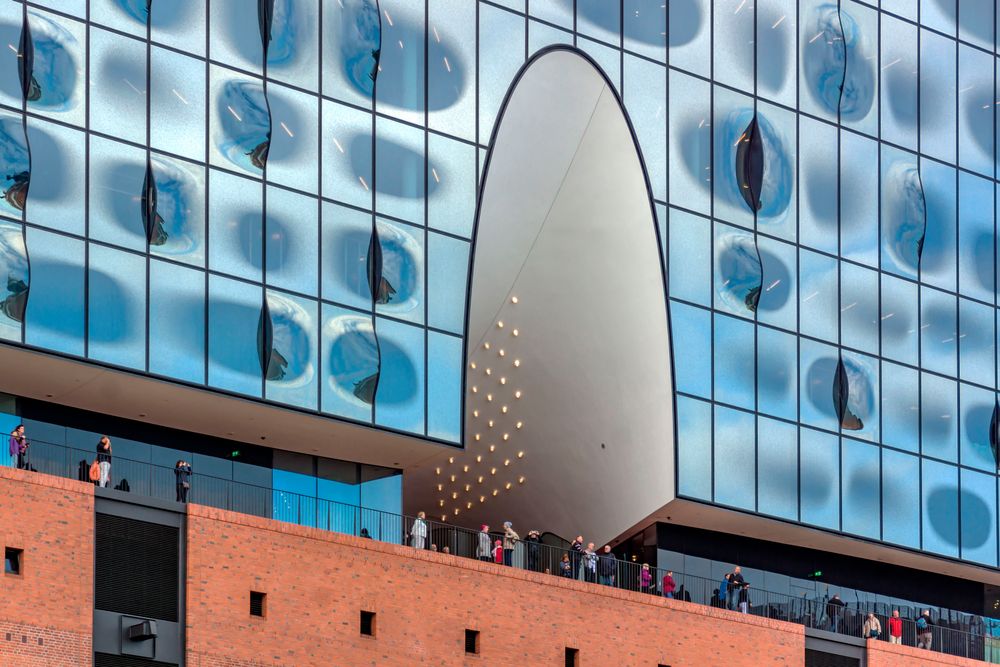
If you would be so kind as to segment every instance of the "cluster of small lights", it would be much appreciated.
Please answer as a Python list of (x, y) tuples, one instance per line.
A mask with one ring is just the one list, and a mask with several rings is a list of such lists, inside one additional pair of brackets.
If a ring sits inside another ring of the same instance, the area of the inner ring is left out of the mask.
[[(459, 516), (461, 509), (472, 510), (476, 497), (480, 503), (485, 503), (489, 495), (498, 496), (501, 490), (510, 490), (514, 487), (515, 481), (493, 480), (498, 484), (493, 488), (475, 488), (486, 485), (487, 479), (498, 478), (498, 468), (510, 468), (515, 458), (509, 455), (503, 457), (501, 467), (499, 459), (492, 464), (484, 453), (476, 453), (475, 464), (486, 464), (488, 472), (474, 470), (470, 463), (460, 463), (463, 474), (473, 475), (459, 481), (459, 474), (445, 473), (454, 487), (446, 491), (445, 484), (437, 484), (438, 493), (450, 492), (451, 499), (458, 503), (451, 508), (454, 516)], [(492, 429), (500, 425), (499, 418), (512, 412), (510, 403), (504, 403), (506, 387), (516, 379), (504, 374), (504, 368), (520, 368), (521, 360), (515, 356), (514, 360), (507, 360), (509, 350), (500, 342), (487, 340), (482, 343), (482, 350), (497, 352), (494, 360), (501, 359), (499, 368), (489, 364), (488, 358), (469, 362), (469, 369), (482, 372), (489, 381), (498, 383), (484, 388), (486, 403), (493, 404), (496, 396), (499, 410), (494, 417), (489, 417), (489, 410), (481, 406), (472, 410), (472, 417), (477, 420), (483, 418), (486, 423), (476, 422), (481, 427)], [(497, 319), (495, 335), (519, 337), (521, 331), (503, 320)], [(485, 434), (489, 455), (497, 452), (497, 446), (489, 432), (474, 432), (473, 438), (476, 443), (483, 442)], [(514, 400), (522, 399), (522, 390), (515, 388), (512, 392)], [(510, 431), (500, 433), (501, 441), (508, 442), (511, 438)], [(480, 386), (473, 383), (470, 387), (472, 394), (480, 395)], [(514, 424), (514, 429), (523, 429), (524, 422), (518, 419)], [(439, 507), (447, 507), (446, 496), (440, 496)], [(525, 484), (525, 475), (516, 477), (517, 484)], [(525, 451), (516, 451), (516, 459), (524, 459)], [(456, 464), (456, 456), (448, 456), (448, 465)], [(510, 303), (516, 305), (519, 297), (511, 296)], [(435, 468), (436, 475), (442, 475), (442, 468)], [(448, 515), (443, 513), (440, 520), (445, 521)], [(462, 498), (463, 489), (467, 496)], [(503, 366), (506, 362), (512, 366)]]

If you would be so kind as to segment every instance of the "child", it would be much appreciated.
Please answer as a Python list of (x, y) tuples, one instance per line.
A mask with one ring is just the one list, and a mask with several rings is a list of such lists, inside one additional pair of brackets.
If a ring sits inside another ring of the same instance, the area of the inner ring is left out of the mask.
[(504, 561), (503, 556), (504, 556), (502, 539), (497, 539), (494, 546), (493, 553), (493, 558), (495, 563), (499, 564), (503, 564)]

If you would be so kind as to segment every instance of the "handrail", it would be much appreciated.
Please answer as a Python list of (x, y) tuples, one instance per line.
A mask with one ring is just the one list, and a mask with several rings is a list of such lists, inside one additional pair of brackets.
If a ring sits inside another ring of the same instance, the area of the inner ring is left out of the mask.
[[(404, 515), (192, 472), (188, 499), (194, 503), (387, 542), (448, 551), (457, 557), (480, 558), (481, 532), (445, 523)], [(876, 614), (882, 629), (879, 639), (889, 640), (888, 605), (853, 603), (837, 608), (824, 598), (781, 594), (749, 586), (742, 595), (736, 590), (720, 594), (720, 581), (674, 571), (674, 598), (800, 624), (808, 628), (861, 637), (868, 612)], [(591, 558), (588, 554), (520, 539), (504, 544), (503, 533), (489, 533), (490, 555), (483, 560), (496, 560), (492, 550), (498, 540), (509, 549), (502, 552), (501, 561), (511, 566), (557, 576), (568, 575), (576, 579), (654, 595), (665, 595), (664, 584), (665, 568), (647, 567), (648, 576), (643, 574), (643, 564), (605, 557)], [(950, 611), (944, 620), (940, 611), (931, 628), (931, 650), (1000, 664), (1000, 620)], [(113, 455), (112, 480), (127, 480), (129, 492), (174, 501), (176, 492), (174, 468)], [(92, 461), (96, 452), (33, 439), (28, 453), (30, 470), (74, 479), (85, 473), (80, 464)], [(900, 607), (903, 645), (918, 646), (915, 607)], [(569, 570), (566, 574), (560, 564), (564, 555), (568, 555)]]

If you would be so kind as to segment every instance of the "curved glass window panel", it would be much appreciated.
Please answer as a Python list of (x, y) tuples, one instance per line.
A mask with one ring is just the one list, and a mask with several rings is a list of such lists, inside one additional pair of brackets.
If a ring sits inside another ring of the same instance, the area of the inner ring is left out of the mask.
[(430, 166), (428, 200), (428, 227), (471, 239), (476, 205), (476, 152), (474, 146), (431, 133), (427, 135), (428, 143), (428, 161)]
[(958, 260), (960, 293), (987, 302), (992, 302), (995, 282), (994, 227), (993, 215), (994, 187), (992, 182), (964, 172), (959, 172), (959, 255)]
[(204, 272), (157, 260), (150, 260), (149, 324), (149, 372), (200, 384), (205, 382), (205, 297), (206, 281)]
[(666, 124), (665, 120), (666, 84), (666, 67), (625, 54), (623, 64), (623, 98), (638, 139), (643, 158), (655, 199), (666, 200)]
[(810, 114), (835, 122), (840, 88), (845, 76), (843, 33), (837, 4), (819, 0), (799, 0), (799, 71), (800, 109)]
[(461, 338), (428, 331), (428, 342), (427, 390), (428, 394), (427, 436), (451, 442), (459, 442), (461, 435), (462, 354), (463, 343)]
[(920, 412), (918, 371), (911, 368), (883, 361), (881, 378), (882, 392), (881, 406), (882, 412), (882, 444), (914, 452), (919, 452), (919, 426)]
[(357, 308), (372, 310), (372, 302), (367, 273), (367, 256), (372, 233), (372, 214), (324, 201), (323, 215), (322, 291), (324, 298)]
[[(429, 24), (428, 53), (428, 89), (427, 94), (428, 126), (471, 141), (475, 141), (476, 41), (475, 4), (456, 0), (429, 0), (428, 5)], [(532, 33), (539, 26), (532, 23)]]
[[(433, 195), (439, 183), (433, 177), (425, 184), (425, 164), (424, 131), (380, 117), (376, 123), (375, 160), (375, 174), (376, 207), (379, 213), (419, 224), (424, 222), (425, 186), (429, 195)], [(371, 170), (369, 165), (354, 163), (358, 172)], [(351, 154), (356, 158), (364, 154), (360, 150)]]
[(205, 262), (205, 250), (204, 246), (205, 226), (204, 214), (205, 172), (204, 166), (163, 156), (154, 155), (151, 160), (157, 193), (157, 213), (154, 239), (150, 246), (150, 253), (169, 259), (203, 267)]
[(413, 433), (423, 433), (425, 429), (424, 407), (425, 361), (425, 335), (422, 329), (379, 317), (375, 326), (381, 360), (381, 368), (375, 400), (375, 424)]
[(0, 338), (20, 342), (22, 337), (22, 324), (24, 320), (30, 277), (22, 224), (4, 220), (0, 222), (0, 279), (4, 279), (4, 289), (0, 293), (2, 300), (0, 304)]
[(877, 355), (879, 344), (879, 317), (878, 304), (879, 274), (874, 271), (844, 262), (841, 266), (841, 287), (840, 306), (842, 323), (841, 340), (843, 345)]
[(323, 116), (324, 122), (322, 168), (323, 172), (322, 196), (370, 210), (373, 202), (371, 190), (374, 176), (372, 169), (372, 119), (371, 114), (324, 100), (323, 105)]
[(318, 367), (318, 304), (314, 301), (268, 289), (266, 295), (272, 330), (272, 344), (268, 360), (265, 394), (266, 399), (310, 409), (317, 409)]
[(262, 221), (261, 204), (262, 190), (259, 183), (246, 178), (214, 170), (209, 170), (209, 228), (210, 232), (209, 255), (209, 269), (252, 280), (256, 282), (261, 281), (262, 269)]
[(151, 6), (151, 32), (152, 40), (194, 54), (204, 56), (206, 43), (205, 34), (207, 19), (207, 4), (188, 2), (153, 2)]
[(756, 246), (756, 238), (753, 233), (717, 223), (715, 227), (714, 240), (714, 269), (715, 307), (743, 317), (752, 317), (759, 304), (763, 280), (760, 254)]
[(756, 47), (757, 55), (757, 92), (761, 96), (789, 107), (796, 106), (797, 78), (796, 74), (797, 8), (795, 0), (758, 0), (755, 11), (757, 27)]
[(835, 408), (833, 389), (839, 357), (837, 348), (805, 339), (800, 339), (799, 389), (801, 394), (800, 399), (800, 419), (801, 423), (836, 431), (838, 427), (838, 420)]
[(621, 92), (621, 60), (622, 54), (617, 50), (586, 38), (580, 37), (577, 42), (578, 47), (592, 57), (611, 82), (615, 89)]
[(758, 417), (757, 421), (758, 453), (757, 481), (758, 485), (758, 509), (761, 513), (796, 521), (798, 517), (798, 429), (794, 424)]
[(930, 225), (926, 197), (926, 188), (920, 173), (916, 156), (883, 145), (881, 165), (881, 203), (880, 214), (881, 236), (881, 265), (884, 271), (916, 279), (922, 253), (928, 250), (925, 243)]
[(153, 47), (151, 53), (151, 77), (150, 126), (152, 147), (199, 161), (205, 161), (205, 117), (206, 111), (205, 88), (206, 69), (203, 61), (159, 47)]
[(958, 154), (960, 166), (988, 176), (993, 174), (994, 167), (994, 130), (993, 105), (994, 82), (992, 73), (993, 59), (990, 55), (964, 45), (959, 45), (959, 76), (958, 97), (959, 105), (958, 114), (959, 120), (958, 135), (959, 141)]
[(957, 5), (959, 4), (958, 0), (920, 0), (920, 20), (923, 25), (952, 36), (956, 35), (956, 22), (958, 14)]
[(711, 161), (712, 136), (711, 89), (709, 83), (671, 69), (668, 73), (668, 136), (669, 140), (668, 177), (669, 203), (707, 215), (710, 214)]
[(919, 336), (919, 324), (917, 310), (917, 284), (882, 273), (881, 278), (881, 313), (880, 317), (882, 353), (885, 357), (913, 365), (917, 365)]
[(957, 90), (956, 61), (956, 45), (954, 41), (927, 30), (922, 30), (920, 37), (920, 94), (920, 140), (921, 152), (953, 164), (956, 158), (956, 106), (955, 102)]
[(755, 383), (754, 325), (750, 322), (722, 315), (716, 314), (714, 318), (714, 353), (715, 400), (748, 409), (753, 409), (755, 404)]
[(713, 37), (716, 45), (726, 44), (726, 48), (714, 48), (714, 76), (720, 82), (751, 93), (754, 89), (755, 53), (754, 7), (749, 3), (743, 3), (739, 0), (725, 0), (715, 3), (713, 14)]
[(804, 137), (811, 137), (810, 141), (799, 142), (799, 189), (801, 197), (799, 211), (799, 239), (803, 245), (835, 254), (838, 250), (837, 246), (839, 223), (838, 195), (836, 186), (838, 171), (837, 154), (828, 147), (837, 146), (837, 130), (834, 126), (804, 117), (799, 117), (800, 133)]
[(753, 414), (716, 406), (714, 422), (714, 478), (715, 502), (748, 510), (755, 510), (756, 461), (755, 456), (755, 419)]
[(683, 396), (677, 396), (678, 442), (677, 446), (678, 464), (678, 495), (703, 500), (712, 500), (712, 407), (709, 403)]
[(671, 296), (704, 305), (710, 305), (711, 299), (712, 235), (712, 225), (709, 220), (677, 209), (670, 209), (670, 223), (667, 227), (670, 257), (669, 266), (669, 284)]
[(146, 78), (146, 46), (141, 42), (93, 27), (90, 31), (90, 96), (91, 104), (89, 120), (92, 130), (133, 142), (144, 144), (146, 133), (146, 96), (148, 89)]
[(708, 77), (710, 71), (711, 25), (711, 0), (674, 0), (668, 3), (668, 58), (671, 65)]
[(0, 169), (2, 173), (0, 181), (0, 213), (20, 220), (26, 202), (28, 186), (30, 182), (30, 157), (23, 126), (23, 118), (21, 114), (0, 111)]
[(208, 352), (208, 384), (224, 390), (260, 397), (262, 390), (262, 376), (260, 355), (259, 330), (263, 296), (261, 287), (213, 275), (209, 279), (208, 325), (209, 329)]
[(760, 197), (761, 206), (757, 213), (756, 221), (758, 230), (785, 239), (794, 241), (796, 237), (797, 199), (796, 174), (797, 121), (795, 113), (758, 100), (757, 127), (763, 147), (763, 172)]
[[(39, 92), (38, 99), (29, 101), (28, 107), (31, 111), (77, 126), (85, 125), (85, 108), (86, 30), (82, 23), (49, 13), (29, 11), (28, 15), (34, 48), (32, 73)], [(101, 67), (105, 63), (91, 54), (91, 77), (107, 74)], [(98, 107), (91, 101), (91, 124), (93, 128)], [(15, 106), (21, 106), (19, 88), (15, 88), (16, 99)], [(95, 49), (93, 31), (92, 32), (91, 51)], [(101, 37), (106, 38), (109, 34), (102, 31)], [(135, 83), (142, 90), (141, 83)], [(121, 136), (113, 131), (113, 136)], [(59, 11), (65, 11), (60, 5)]]
[(427, 268), (428, 272), (427, 283), (428, 294), (427, 301), (429, 326), (459, 334), (463, 334), (466, 298), (465, 288), (468, 274), (470, 246), (468, 242), (433, 233), (427, 233)]
[(26, 219), (32, 223), (79, 235), (84, 233), (85, 156), (84, 152), (85, 134), (69, 127), (32, 118), (28, 123), (27, 134), (31, 149), (31, 170), (39, 176), (30, 183), (30, 194), (25, 203)]
[(345, 0), (335, 3), (323, 2), (323, 51), (322, 55), (323, 71), (323, 95), (365, 107), (371, 108), (376, 69), (376, 59), (381, 46), (381, 29), (377, 0)]
[(958, 440), (957, 433), (958, 411), (958, 386), (954, 381), (925, 373), (921, 373), (921, 432), (922, 444), (921, 453), (925, 456), (929, 456), (953, 462), (957, 461)]
[(318, 192), (318, 171), (317, 138), (319, 105), (316, 97), (271, 83), (266, 91), (271, 114), (271, 139), (266, 156), (268, 181), (311, 193)]
[(89, 158), (90, 174), (90, 234), (91, 238), (134, 250), (146, 251), (146, 238), (142, 220), (140, 198), (146, 171), (146, 154), (144, 150), (98, 137), (91, 137)]
[(994, 50), (995, 16), (994, 2), (985, 2), (960, 3), (956, 2), (958, 13), (958, 33), (959, 39), (969, 42), (987, 50)]
[(376, 83), (376, 105), (378, 111), (410, 122), (422, 124), (424, 120), (425, 98), (425, 3), (405, 0), (379, 0), (378, 5), (382, 13), (382, 46), (379, 62), (379, 72)]
[(759, 327), (757, 331), (757, 377), (758, 411), (795, 421), (797, 417), (798, 396), (797, 377), (797, 339), (792, 335), (764, 327)]
[[(750, 127), (753, 120), (758, 119), (758, 129), (763, 125), (759, 114), (755, 116), (753, 102), (750, 97), (715, 85), (713, 123), (714, 127), (713, 184), (714, 217), (751, 229), (755, 222), (754, 214), (744, 198), (745, 185), (737, 178), (743, 167), (740, 159), (744, 154), (740, 149), (751, 141)], [(763, 160), (769, 159), (768, 150), (771, 146), (764, 140), (765, 132), (760, 131), (759, 136), (762, 142)], [(764, 196), (762, 191), (761, 195), (762, 205)]]
[(857, 421), (845, 418), (841, 423), (843, 431), (851, 436), (879, 442), (879, 405), (880, 401), (879, 380), (879, 365), (875, 358), (853, 352), (843, 351), (841, 355), (848, 385), (847, 408)]
[(90, 358), (121, 366), (144, 369), (146, 358), (146, 263), (142, 256), (112, 249), (92, 243), (89, 250), (88, 301), (89, 307), (88, 354)]
[(291, 85), (311, 91), (318, 91), (318, 43), (319, 3), (324, 0), (275, 0), (273, 4), (273, 16), (271, 30), (271, 39), (268, 47), (267, 78), (278, 80)]
[(554, 44), (559, 44), (572, 45), (573, 41), (573, 34), (567, 31), (561, 30), (532, 19), (529, 23), (529, 35), (528, 39), (529, 47), (529, 55), (533, 54), (542, 49)]
[(879, 34), (879, 15), (877, 10), (851, 0), (842, 0), (840, 4), (846, 57), (844, 89), (840, 97), (840, 123), (869, 135), (878, 136), (878, 85), (879, 79), (877, 71)]
[(84, 273), (83, 260), (85, 252), (83, 242), (62, 235), (58, 235), (28, 227), (26, 244), (31, 267), (31, 293), (27, 305), (25, 320), (25, 343), (50, 350), (80, 356), (84, 355)]
[(711, 373), (711, 312), (672, 301), (670, 307), (674, 371), (677, 391), (684, 392), (711, 399), (712, 378)]
[(883, 14), (881, 30), (881, 75), (882, 79), (881, 96), (881, 135), (882, 139), (912, 150), (916, 149), (918, 133), (917, 27), (911, 23)]
[(258, 178), (261, 174), (265, 149), (268, 145), (269, 131), (273, 136), (267, 104), (260, 80), (212, 64), (209, 74), (209, 95), (208, 106), (210, 141), (209, 163), (228, 169), (234, 169)]
[(19, 58), (18, 51), (23, 17), (21, 4), (12, 2), (0, 4), (0, 30), (2, 34), (3, 43), (11, 44), (14, 48), (7, 48), (0, 58), (0, 100), (5, 104), (16, 107), (21, 105), (22, 93), (18, 65)]
[(995, 392), (961, 383), (960, 388), (961, 414), (960, 428), (961, 464), (994, 473), (998, 470), (998, 463), (992, 451), (989, 434), (996, 399)]
[(525, 23), (524, 18), (486, 4), (481, 4), (479, 8), (479, 139), (479, 143), (485, 145), (489, 142), (499, 108), (511, 80), (523, 63), (523, 49), (510, 48), (510, 44), (524, 44)]
[(90, 17), (91, 21), (144, 38), (146, 31), (146, 15), (145, 2), (141, 0), (90, 0)]
[(799, 300), (801, 333), (833, 342), (838, 340), (838, 303), (839, 297), (837, 263), (835, 259), (802, 249), (799, 253), (799, 271), (800, 281)]
[(845, 437), (842, 441), (843, 452), (842, 465), (843, 531), (874, 539), (879, 539), (881, 518), (880, 513), (880, 504), (879, 451), (878, 447), (862, 443)]
[(881, 472), (882, 479), (881, 490), (882, 496), (881, 503), (883, 514), (882, 539), (888, 542), (914, 548), (920, 548), (920, 486), (916, 482), (920, 473), (920, 458), (889, 449), (883, 449)]
[(994, 370), (995, 364), (994, 309), (989, 306), (959, 298), (959, 363), (961, 379), (990, 387), (994, 386), (995, 378)]
[(259, 74), (262, 69), (263, 51), (257, 13), (245, 0), (217, 0), (210, 4), (209, 30), (210, 52), (213, 60), (232, 64), (233, 66)]
[[(878, 182), (878, 143), (849, 131), (841, 131), (840, 214), (840, 256), (874, 267), (878, 267), (878, 190), (871, 185)], [(830, 183), (830, 187), (836, 187), (836, 183)]]
[(386, 284), (387, 290), (376, 302), (376, 309), (378, 313), (414, 322), (424, 322), (424, 275), (425, 267), (423, 230), (407, 225), (389, 222), (380, 218), (377, 223), (377, 232), (382, 254), (382, 281)]
[(950, 556), (957, 557), (959, 552), (958, 471), (957, 467), (924, 459), (921, 466), (922, 488), (922, 496), (923, 550)]
[(997, 522), (996, 499), (996, 477), (962, 469), (961, 473), (961, 555), (962, 559), (995, 566), (997, 561), (997, 543), (996, 530)]
[(622, 31), (624, 38), (624, 49), (664, 63), (666, 56), (667, 34), (667, 4), (659, 0), (623, 0), (622, 12), (623, 22)]
[(921, 287), (921, 366), (926, 369), (954, 377), (957, 371), (958, 329), (956, 300), (954, 296), (928, 288)]
[(926, 232), (920, 262), (920, 274), (923, 281), (948, 290), (956, 290), (956, 273), (957, 215), (956, 170), (931, 160), (921, 159), (920, 178), (923, 185), (926, 204)]
[(316, 295), (318, 288), (318, 203), (316, 199), (273, 187), (268, 187), (267, 195), (266, 252), (267, 284), (280, 288), (310, 295)]
[(800, 431), (800, 482), (801, 522), (835, 530), (840, 530), (840, 440), (838, 436), (802, 427)]
[(323, 412), (369, 423), (372, 418), (372, 398), (378, 380), (379, 364), (379, 354), (370, 316), (323, 303), (321, 390)]

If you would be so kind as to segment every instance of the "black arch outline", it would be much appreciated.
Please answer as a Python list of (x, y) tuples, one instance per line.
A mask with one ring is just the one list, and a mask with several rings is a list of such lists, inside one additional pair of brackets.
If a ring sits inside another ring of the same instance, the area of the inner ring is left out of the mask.
[[(462, 358), (462, 395), (459, 445), (465, 450), (465, 433), (469, 338), (469, 324), (473, 286), (472, 284), (483, 195), (488, 178), (496, 141), (510, 101), (525, 74), (540, 59), (552, 53), (563, 51), (576, 55), (588, 63), (603, 80), (606, 86), (612, 93), (625, 121), (641, 168), (656, 239), (656, 248), (660, 261), (660, 272), (663, 289), (663, 300), (667, 329), (667, 347), (670, 360), (670, 368), (672, 419), (672, 429), (674, 464), (674, 494), (676, 498), (678, 477), (676, 464), (678, 451), (677, 426), (677, 398), (674, 357), (672, 348), (673, 338), (669, 304), (669, 281), (656, 212), (656, 204), (645, 159), (633, 124), (619, 92), (607, 74), (589, 54), (577, 47), (564, 44), (551, 44), (537, 51), (522, 65), (511, 81), (498, 110), (488, 145), (478, 192), (476, 196), (476, 207), (471, 239), (469, 264), (466, 282), (465, 324), (462, 338), (465, 343)], [(665, 228), (669, 225), (669, 207)]]

